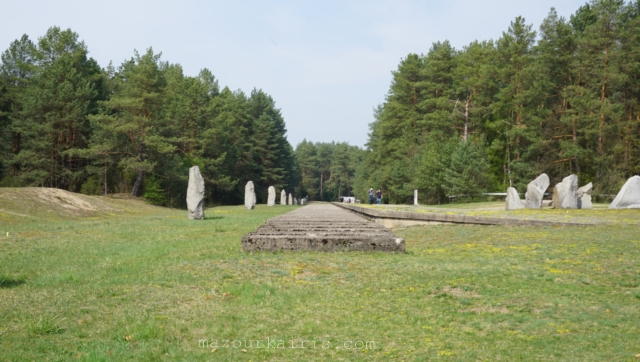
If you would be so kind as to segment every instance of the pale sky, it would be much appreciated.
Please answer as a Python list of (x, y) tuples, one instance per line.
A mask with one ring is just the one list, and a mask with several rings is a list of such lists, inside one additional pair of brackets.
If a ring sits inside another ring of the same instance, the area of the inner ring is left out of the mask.
[(4, 51), (12, 41), (26, 33), (35, 42), (51, 25), (74, 30), (87, 45), (91, 56), (104, 68), (111, 60), (116, 66), (131, 57), (135, 48), (141, 52), (150, 47), (163, 54), (162, 60), (182, 64), (186, 75), (197, 75), (201, 68), (209, 68), (223, 86), (249, 93), (254, 88), (260, 88), (273, 97), (286, 122), (289, 140), (294, 147), (305, 138), (315, 142), (345, 141), (362, 147), (367, 141), (368, 126), (373, 120), (373, 108), (383, 102), (391, 81), (391, 72), (396, 69), (401, 59), (410, 53), (427, 53), (433, 42), (448, 40), (458, 49), (475, 40), (498, 39), (515, 17), (521, 15), (536, 29), (553, 6), (561, 16), (568, 18), (586, 0), (538, 0), (368, 1), (188, 1), (82, 1), (60, 0), (55, 1), (3, 0), (1, 7), (3, 14), (0, 23), (0, 50)]

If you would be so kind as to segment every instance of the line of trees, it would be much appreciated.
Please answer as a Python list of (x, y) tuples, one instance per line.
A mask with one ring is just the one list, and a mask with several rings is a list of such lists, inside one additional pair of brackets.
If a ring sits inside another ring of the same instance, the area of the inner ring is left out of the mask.
[(434, 43), (426, 55), (410, 54), (399, 63), (384, 103), (375, 109), (366, 150), (343, 143), (313, 143), (305, 140), (294, 150), (287, 140), (284, 121), (272, 98), (259, 89), (248, 94), (220, 87), (212, 73), (204, 68), (197, 77), (185, 76), (180, 65), (164, 61), (150, 48), (117, 66), (99, 67), (75, 32), (53, 27), (34, 43), (26, 35), (12, 43), (2, 55), (0, 67), (0, 186), (45, 186), (92, 194), (123, 192), (145, 197), (151, 202), (173, 206), (184, 206), (188, 168), (198, 164), (206, 181), (208, 204), (241, 204), (245, 181), (254, 180), (259, 202), (265, 202), (268, 185), (291, 190), (299, 197), (310, 196), (312, 200), (335, 200), (340, 196), (355, 196), (366, 200), (368, 188), (382, 189), (387, 203), (411, 203), (414, 188), (420, 190), (421, 202), (442, 203), (452, 194), (472, 197), (486, 191), (504, 190), (511, 185), (524, 192), (528, 182), (544, 171), (554, 183), (570, 173), (577, 173), (582, 183), (593, 182), (596, 193), (615, 194), (627, 178), (640, 172), (640, 0), (591, 0), (566, 20), (551, 10), (537, 32), (519, 16), (497, 41), (476, 41), (457, 51), (447, 41)]
[(209, 70), (203, 69), (197, 77), (185, 76), (180, 65), (162, 61), (160, 55), (149, 49), (144, 53), (135, 52), (134, 56), (117, 67), (110, 65), (103, 69), (88, 54), (88, 48), (73, 31), (52, 27), (35, 43), (25, 35), (12, 43), (2, 55), (0, 67), (0, 186), (45, 186), (92, 194), (127, 192), (135, 196), (143, 196), (153, 203), (175, 206), (184, 205), (189, 167), (199, 165), (207, 186), (207, 198), (214, 203), (234, 204), (241, 202), (246, 181), (255, 182), (259, 200), (265, 201), (267, 186), (292, 189), (297, 185), (294, 151), (287, 140), (284, 121), (272, 98), (261, 90), (253, 90), (250, 94), (219, 87), (218, 82)]
[(363, 164), (364, 152), (360, 147), (352, 146), (347, 143), (313, 143), (305, 139), (296, 147), (295, 154), (299, 177), (297, 191), (301, 195), (309, 195), (311, 200), (336, 201), (341, 196), (354, 196), (353, 188), (358, 167)]
[(497, 41), (476, 41), (457, 51), (447, 41), (434, 43), (426, 55), (410, 54), (400, 62), (385, 101), (375, 111), (363, 163), (355, 177), (356, 194), (364, 198), (369, 187), (382, 188), (389, 202), (411, 202), (414, 188), (420, 190), (422, 202), (441, 203), (450, 195), (476, 195), (485, 191), (504, 190), (511, 185), (524, 193), (527, 183), (541, 173), (548, 173), (553, 183), (572, 173), (578, 174), (582, 184), (592, 181), (597, 193), (615, 194), (627, 178), (640, 172), (640, 1), (626, 3), (622, 0), (594, 0), (578, 9), (568, 20), (561, 17), (552, 8), (537, 32), (521, 17), (516, 18)]

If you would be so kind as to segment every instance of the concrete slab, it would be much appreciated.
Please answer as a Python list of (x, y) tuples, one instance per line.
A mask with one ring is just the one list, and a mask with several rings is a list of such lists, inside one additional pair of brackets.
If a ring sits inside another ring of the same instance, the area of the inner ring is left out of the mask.
[(395, 236), (390, 230), (353, 213), (330, 204), (311, 204), (304, 207), (268, 220), (254, 232), (245, 235), (242, 239), (242, 247), (244, 251), (274, 251), (278, 250), (301, 251), (323, 251), (327, 252), (344, 251), (368, 251), (403, 252), (405, 248), (404, 240)]

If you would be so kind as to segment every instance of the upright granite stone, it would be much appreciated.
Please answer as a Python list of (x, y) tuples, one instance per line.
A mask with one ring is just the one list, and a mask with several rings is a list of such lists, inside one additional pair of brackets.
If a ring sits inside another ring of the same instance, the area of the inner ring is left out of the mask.
[(548, 176), (543, 173), (534, 180), (529, 183), (527, 187), (527, 192), (525, 193), (526, 205), (527, 208), (538, 209), (542, 208), (542, 203), (544, 196), (545, 192), (549, 186), (550, 181)]
[(204, 196), (205, 190), (204, 185), (204, 181), (202, 177), (198, 166), (192, 166), (189, 171), (189, 176), (187, 194), (187, 198), (186, 198), (188, 209), (189, 219), (198, 220), (204, 219)]
[(418, 190), (414, 190), (414, 206), (419, 206), (418, 201)]
[(627, 180), (609, 207), (610, 209), (629, 208), (640, 208), (640, 176), (636, 175)]
[(270, 206), (274, 206), (276, 202), (276, 194), (275, 187), (271, 186), (268, 189), (268, 200), (267, 205)]
[(252, 181), (248, 181), (245, 187), (245, 200), (244, 204), (246, 209), (251, 210), (255, 208), (255, 198), (256, 198), (255, 194), (254, 185)]
[(291, 193), (290, 192), (288, 198), (288, 203), (286, 204), (290, 205), (293, 205), (293, 198)]
[(524, 206), (521, 201), (518, 193), (516, 189), (512, 187), (507, 188), (507, 196), (505, 200), (505, 210), (513, 210), (522, 209), (525, 207)]
[(578, 209), (593, 209), (591, 197), (592, 188), (593, 186), (591, 182), (586, 185), (582, 187), (578, 188), (576, 193), (577, 199), (577, 205)]
[(564, 178), (562, 182), (557, 184), (554, 188), (554, 192), (552, 204), (553, 204), (554, 208), (558, 209), (562, 208), (567, 209), (577, 209), (577, 198), (578, 178), (574, 173)]
[(288, 203), (286, 202), (287, 196), (286, 191), (283, 189), (281, 192), (280, 196), (281, 196), (280, 200), (280, 204), (282, 205), (286, 205)]

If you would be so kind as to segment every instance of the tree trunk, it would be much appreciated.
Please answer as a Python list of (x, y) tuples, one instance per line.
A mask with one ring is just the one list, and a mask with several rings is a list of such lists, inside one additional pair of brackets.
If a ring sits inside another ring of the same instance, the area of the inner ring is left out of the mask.
[(104, 179), (104, 195), (106, 196), (108, 195), (107, 186), (107, 157), (105, 154)]
[[(144, 174), (144, 170), (138, 170), (138, 175), (135, 183), (134, 184), (132, 191), (132, 196), (137, 197), (139, 193), (141, 186)], [(138, 157), (138, 161), (142, 162), (143, 156), (143, 147), (142, 144), (139, 148)]]
[(469, 109), (470, 97), (468, 97), (466, 102), (465, 105), (465, 117), (464, 130), (463, 139), (466, 144), (467, 141), (468, 134), (469, 116)]

